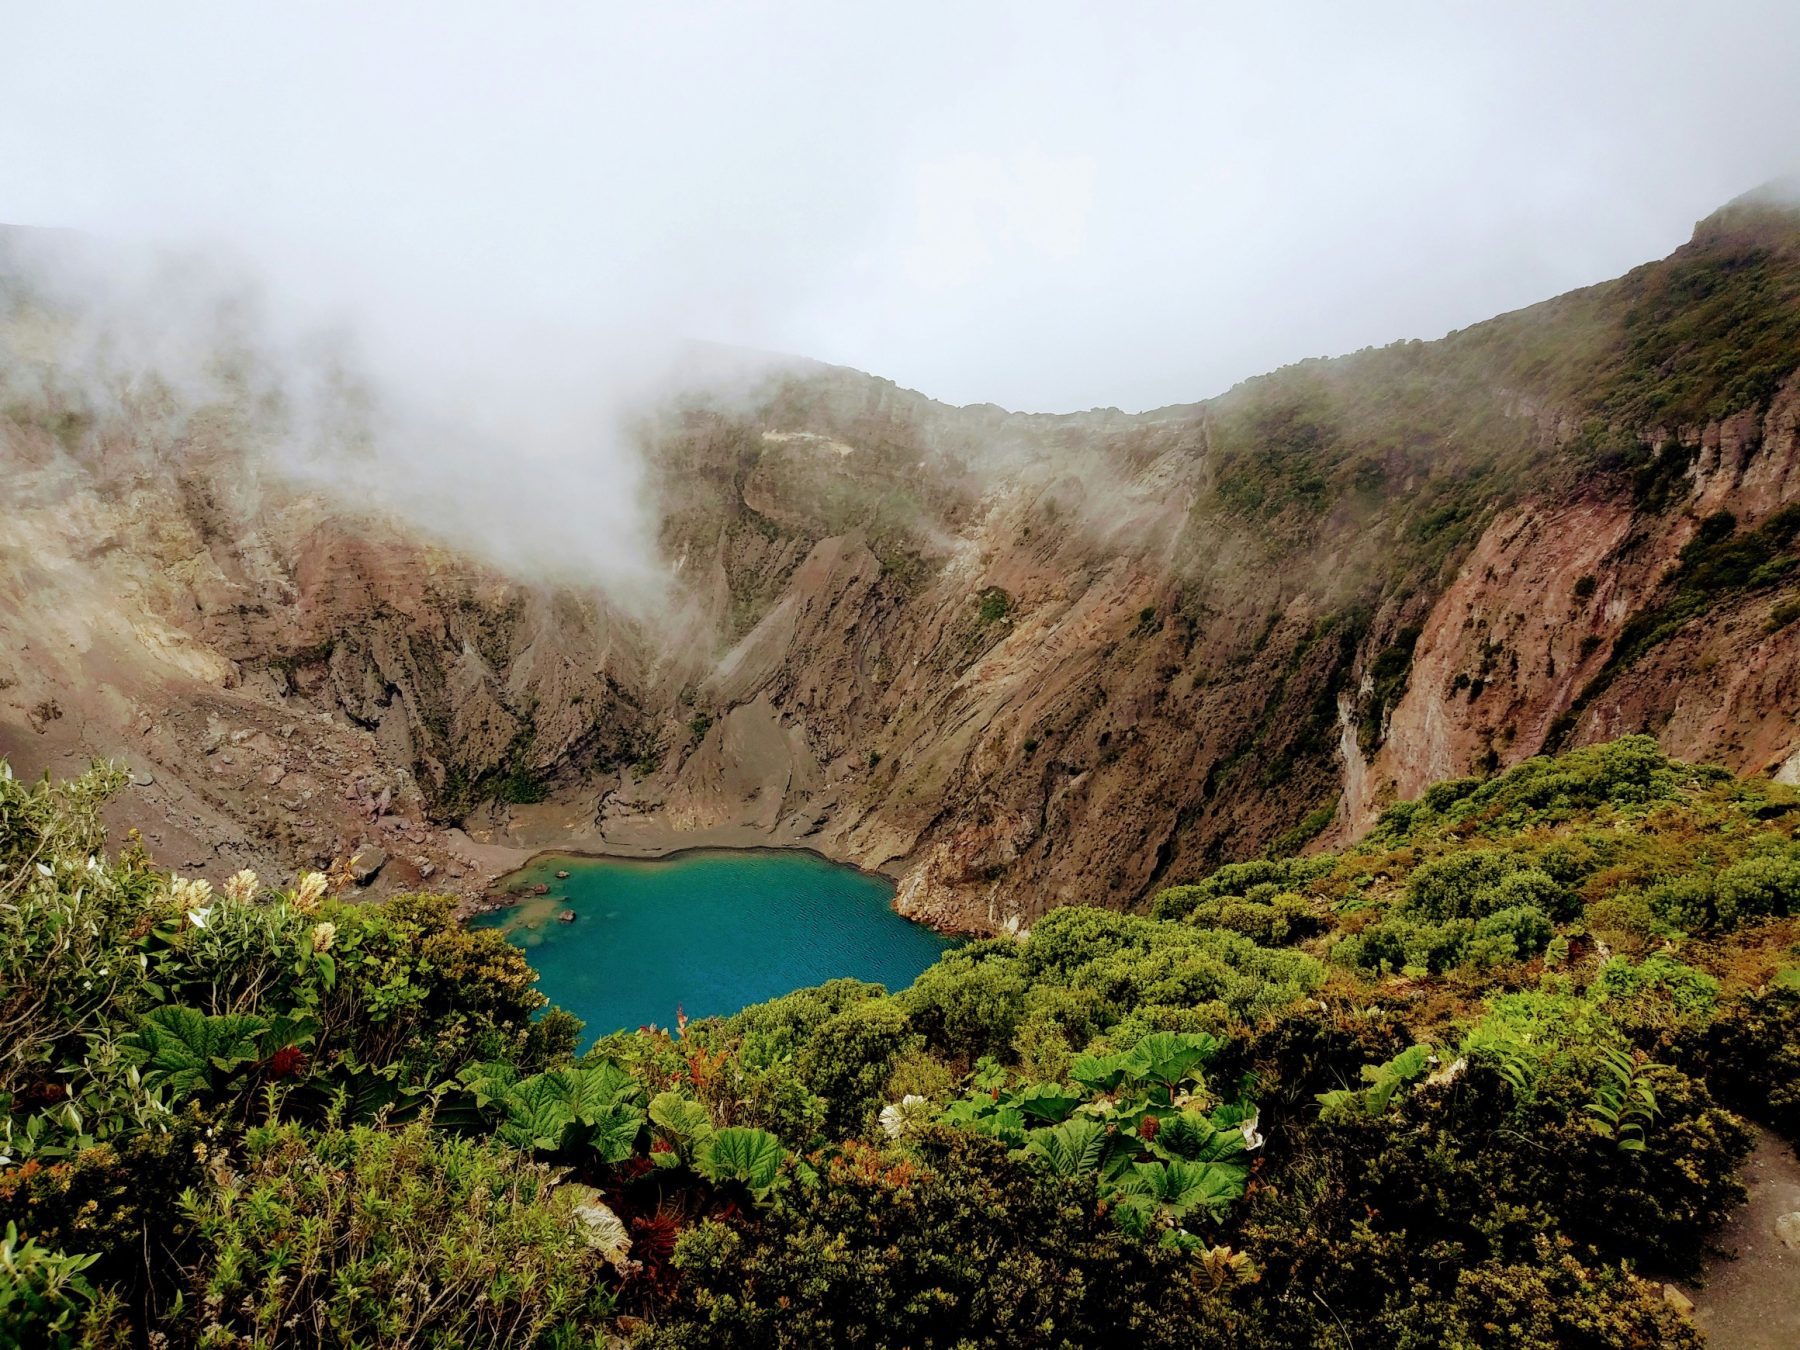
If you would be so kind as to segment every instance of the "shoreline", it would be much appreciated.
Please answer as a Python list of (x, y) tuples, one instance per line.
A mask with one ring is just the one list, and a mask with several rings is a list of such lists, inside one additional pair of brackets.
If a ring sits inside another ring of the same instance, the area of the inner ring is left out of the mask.
[(804, 853), (835, 867), (842, 867), (885, 883), (897, 894), (898, 882), (892, 875), (831, 857), (816, 848), (800, 845), (768, 844), (748, 845), (701, 843), (681, 845), (652, 852), (625, 853), (577, 848), (544, 848), (533, 851), (525, 860), (506, 872), (496, 875), (489, 884), (494, 885), (546, 858), (565, 857), (595, 861), (654, 863), (670, 862), (689, 854), (710, 853)]
[[(501, 868), (488, 874), (481, 896), (471, 897), (459, 908), (459, 917), (466, 923), (470, 918), (514, 908), (535, 896), (504, 889), (505, 881), (546, 858), (571, 858), (579, 860), (650, 863), (670, 862), (693, 853), (804, 853), (835, 867), (847, 868), (863, 876), (883, 882), (889, 887), (888, 910), (942, 937), (974, 942), (991, 935), (969, 929), (947, 927), (900, 913), (895, 903), (900, 881), (892, 872), (869, 868), (831, 856), (810, 845), (769, 842), (766, 833), (747, 831), (762, 840), (756, 843), (701, 842), (672, 845), (608, 845), (603, 848), (583, 847), (578, 844), (531, 847), (470, 842), (473, 847), (487, 854), (483, 866)], [(503, 889), (504, 895), (496, 900), (491, 893)]]

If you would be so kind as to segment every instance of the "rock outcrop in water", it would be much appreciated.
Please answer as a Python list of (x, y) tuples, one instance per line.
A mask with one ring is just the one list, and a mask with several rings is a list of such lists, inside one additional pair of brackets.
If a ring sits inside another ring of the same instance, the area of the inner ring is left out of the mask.
[[(162, 857), (274, 868), (295, 858), (386, 857), (370, 887), (481, 887), (500, 844), (660, 849), (675, 840), (790, 843), (898, 875), (903, 910), (950, 927), (992, 931), (1074, 900), (1123, 907), (1231, 857), (1359, 833), (1396, 793), (1540, 752), (1647, 729), (1680, 756), (1800, 775), (1800, 632), (1789, 564), (1800, 517), (1800, 217), (1749, 199), (1712, 216), (1676, 255), (1619, 279), (1448, 336), (1288, 367), (1209, 402), (1148, 412), (1040, 416), (946, 406), (851, 370), (781, 365), (747, 395), (692, 390), (641, 420), (664, 552), (693, 621), (674, 636), (587, 595), (515, 578), (282, 476), (242, 407), (179, 407), (164, 395), (105, 411), (9, 383), (0, 429), (10, 499), (0, 569), (0, 752), (23, 770), (118, 754), (151, 782), (131, 803)], [(4, 330), (13, 370), (56, 368), (53, 320), (15, 297)]]

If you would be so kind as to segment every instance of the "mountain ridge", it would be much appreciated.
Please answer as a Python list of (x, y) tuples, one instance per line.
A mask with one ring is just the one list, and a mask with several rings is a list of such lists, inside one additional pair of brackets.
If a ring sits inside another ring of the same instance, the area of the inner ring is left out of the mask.
[[(12, 600), (0, 603), (0, 750), (28, 769), (121, 753), (159, 783), (137, 823), (203, 854), (225, 839), (265, 871), (355, 850), (383, 858), (377, 890), (433, 879), (473, 896), (502, 864), (541, 846), (653, 851), (680, 837), (806, 845), (898, 876), (903, 910), (946, 927), (989, 932), (1068, 900), (1135, 907), (1154, 889), (1273, 846), (1353, 838), (1395, 796), (1546, 749), (1651, 729), (1670, 752), (1746, 771), (1800, 772), (1800, 625), (1771, 623), (1791, 590), (1789, 539), (1757, 535), (1795, 499), (1800, 352), (1800, 216), (1732, 205), (1708, 217), (1671, 258), (1452, 334), (1293, 364), (1204, 401), (1140, 413), (1033, 414), (947, 405), (840, 366), (775, 367), (744, 390), (684, 390), (634, 421), (685, 626), (664, 635), (588, 592), (530, 582), (288, 478), (257, 449), (257, 427), (230, 405), (110, 413), (9, 392), (0, 428), (21, 522), (1, 557)], [(1683, 558), (1724, 511), (1731, 526), (1703, 549), (1763, 548), (1766, 557), (1696, 601)], [(1655, 640), (1612, 662), (1633, 621), (1668, 611)]]

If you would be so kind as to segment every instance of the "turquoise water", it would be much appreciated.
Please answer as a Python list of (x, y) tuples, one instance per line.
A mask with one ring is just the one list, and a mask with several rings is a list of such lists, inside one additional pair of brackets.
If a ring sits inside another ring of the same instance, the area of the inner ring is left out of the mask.
[[(689, 1018), (724, 1014), (834, 977), (852, 977), (902, 989), (954, 942), (893, 912), (891, 882), (804, 852), (777, 850), (704, 850), (653, 861), (546, 855), (506, 880), (511, 891), (547, 883), (550, 893), (474, 920), (475, 927), (498, 927), (525, 952), (540, 976), (538, 986), (553, 1002), (585, 1019), (587, 1039), (619, 1029), (674, 1024), (678, 1006)], [(574, 922), (559, 921), (564, 910), (575, 912)]]

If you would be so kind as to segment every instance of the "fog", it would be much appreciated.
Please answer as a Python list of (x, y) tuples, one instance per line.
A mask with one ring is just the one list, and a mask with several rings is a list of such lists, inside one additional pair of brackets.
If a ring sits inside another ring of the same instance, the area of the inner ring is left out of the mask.
[[(0, 282), (23, 284), (23, 306), (1, 305), (0, 407), (54, 417), (72, 411), (88, 417), (83, 443), (65, 448), (71, 463), (48, 483), (79, 491), (87, 463), (123, 429), (152, 458), (181, 450), (201, 412), (233, 428), (233, 445), (256, 474), (273, 473), (296, 488), (322, 492), (351, 514), (390, 518), (521, 578), (597, 589), (625, 617), (671, 621), (669, 576), (655, 542), (657, 514), (630, 419), (697, 377), (694, 356), (680, 346), (589, 328), (560, 333), (542, 325), (486, 326), (480, 331), (398, 325), (399, 311), (324, 310), (301, 301), (254, 258), (72, 233), (0, 229)], [(0, 466), (17, 492), (20, 480), (0, 434)]]
[[(943, 399), (1043, 411), (1188, 402), (1287, 361), (1451, 329), (1662, 256), (1726, 199), (1800, 165), (1800, 9), (1788, 3), (1453, 6), (989, 5), (350, 5), (36, 4), (0, 1), (0, 222), (80, 230), (117, 254), (168, 248), (247, 283), (255, 340), (299, 412), (288, 464), (348, 493), (396, 503), (452, 538), (471, 534), (502, 564), (654, 586), (642, 464), (619, 428), (620, 410), (671, 378), (685, 338), (852, 364)], [(113, 280), (112, 321), (134, 336), (107, 360), (167, 365), (220, 307), (170, 290), (166, 271), (154, 288)], [(378, 453), (360, 460), (329, 444), (341, 410), (314, 404), (346, 361), (375, 394), (357, 433)]]
[(942, 398), (1040, 410), (1184, 402), (1286, 361), (1455, 327), (1660, 256), (1725, 199), (1800, 165), (1800, 9), (1788, 3), (1220, 6), (693, 4), (642, 6), (42, 4), (0, 3), (0, 220), (193, 241), (220, 239), (269, 262), (300, 296), (389, 315), (424, 343), (473, 344), (488, 326), (646, 328), (853, 364)]

